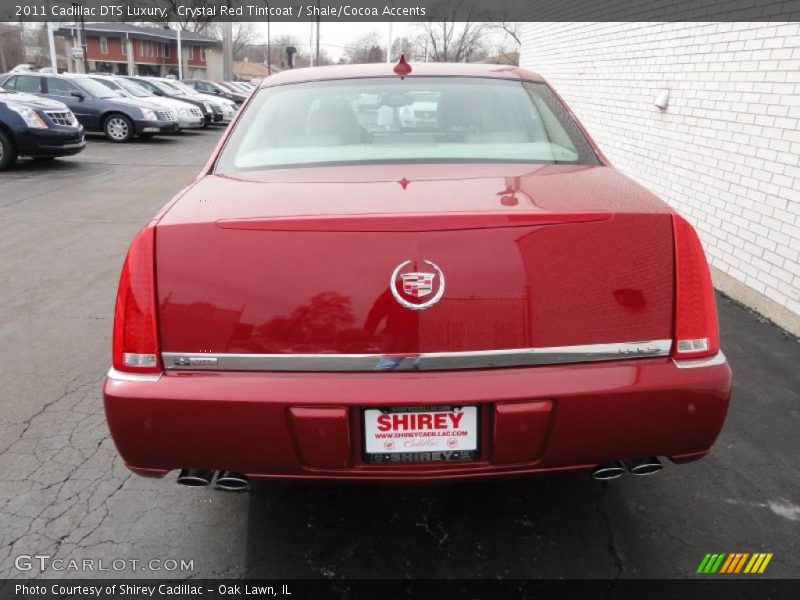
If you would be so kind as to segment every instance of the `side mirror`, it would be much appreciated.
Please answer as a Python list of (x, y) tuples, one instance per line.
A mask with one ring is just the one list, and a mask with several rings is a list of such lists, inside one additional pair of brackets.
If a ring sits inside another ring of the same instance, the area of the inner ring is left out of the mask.
[(78, 91), (73, 91), (69, 94), (72, 96), (77, 98), (82, 101), (84, 100), (85, 96), (84, 94)]

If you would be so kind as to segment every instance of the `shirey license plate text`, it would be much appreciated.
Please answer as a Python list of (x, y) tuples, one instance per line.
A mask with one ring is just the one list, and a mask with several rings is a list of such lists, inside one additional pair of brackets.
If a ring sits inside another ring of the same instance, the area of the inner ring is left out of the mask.
[(478, 409), (474, 406), (460, 407), (436, 407), (392, 409), (369, 409), (364, 412), (365, 453), (371, 462), (423, 462), (474, 459), (478, 448)]

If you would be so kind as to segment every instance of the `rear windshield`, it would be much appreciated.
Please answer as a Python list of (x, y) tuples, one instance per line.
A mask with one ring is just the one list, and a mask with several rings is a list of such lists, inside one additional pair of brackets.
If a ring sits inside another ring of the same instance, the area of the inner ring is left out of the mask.
[(271, 87), (260, 90), (241, 118), (220, 156), (215, 171), (220, 173), (315, 165), (424, 162), (510, 162), (560, 164), (598, 164), (597, 158), (572, 118), (546, 84), (495, 79), (451, 77), (417, 77), (402, 79), (393, 77), (313, 82)]

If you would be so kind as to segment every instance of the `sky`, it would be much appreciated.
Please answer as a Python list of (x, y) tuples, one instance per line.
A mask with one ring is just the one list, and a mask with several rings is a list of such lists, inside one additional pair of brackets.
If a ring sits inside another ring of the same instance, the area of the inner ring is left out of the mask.
[[(389, 21), (385, 22), (344, 22), (330, 23), (322, 22), (320, 26), (320, 47), (325, 49), (334, 61), (338, 60), (348, 45), (355, 39), (372, 32), (376, 32), (381, 37), (384, 47), (389, 34)], [(312, 23), (306, 22), (273, 22), (270, 26), (271, 39), (283, 35), (297, 36), (301, 45), (300, 52), (307, 51), (311, 32)], [(416, 28), (414, 23), (406, 22), (393, 22), (392, 27), (392, 38), (413, 35)], [(254, 24), (257, 34), (260, 38), (257, 42), (266, 43), (267, 27), (266, 22), (259, 22)]]
[[(380, 37), (384, 48), (389, 35), (390, 22), (342, 22), (330, 23), (322, 22), (320, 26), (320, 47), (326, 50), (334, 62), (338, 61), (344, 52), (347, 46), (357, 39), (372, 32), (376, 32)], [(270, 32), (272, 40), (281, 35), (289, 35), (296, 36), (301, 44), (300, 51), (307, 54), (313, 23), (305, 22), (273, 22), (270, 26)], [(412, 22), (393, 22), (391, 34), (393, 40), (402, 37), (414, 37), (420, 32), (418, 23)], [(258, 39), (254, 42), (266, 44), (267, 30), (267, 23), (258, 21), (255, 25)], [(490, 47), (502, 45), (504, 36), (495, 32), (489, 32), (486, 37)]]

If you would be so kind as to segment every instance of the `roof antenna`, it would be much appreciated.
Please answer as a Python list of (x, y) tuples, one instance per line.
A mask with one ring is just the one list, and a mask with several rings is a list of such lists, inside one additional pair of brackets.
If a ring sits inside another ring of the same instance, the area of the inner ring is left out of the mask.
[(401, 79), (405, 79), (403, 78), (412, 72), (412, 68), (407, 62), (405, 58), (404, 54), (401, 54), (399, 59), (393, 70), (396, 75), (400, 76)]

